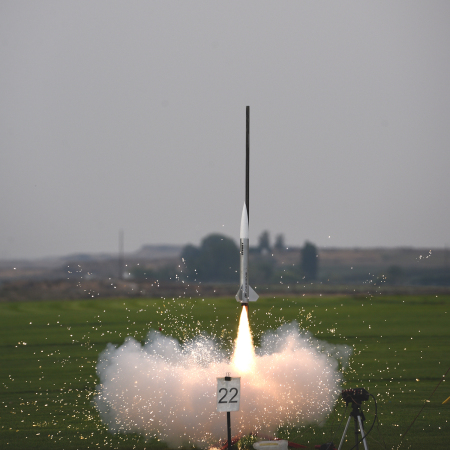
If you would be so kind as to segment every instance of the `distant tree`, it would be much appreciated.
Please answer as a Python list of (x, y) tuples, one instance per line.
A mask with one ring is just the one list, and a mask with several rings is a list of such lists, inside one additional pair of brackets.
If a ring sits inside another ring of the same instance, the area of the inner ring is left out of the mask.
[(285, 245), (284, 236), (283, 234), (278, 234), (275, 239), (275, 241), (274, 248), (280, 251), (284, 250), (286, 249)]
[(183, 248), (181, 256), (184, 260), (186, 267), (185, 271), (190, 277), (194, 277), (201, 281), (212, 281), (229, 282), (238, 280), (239, 256), (239, 249), (235, 242), (231, 239), (225, 236), (218, 234), (212, 234), (203, 239), (199, 248), (192, 245), (188, 245)]
[(181, 256), (182, 258), (188, 266), (189, 268), (194, 269), (196, 268), (194, 267), (198, 260), (200, 253), (199, 248), (198, 248), (191, 244), (187, 244), (182, 250)]
[(183, 271), (186, 275), (190, 276), (192, 280), (197, 279), (199, 259), (200, 257), (200, 252), (199, 248), (193, 245), (189, 244), (183, 248), (181, 255), (184, 265)]
[(318, 259), (317, 250), (316, 246), (311, 243), (306, 241), (301, 251), (301, 267), (304, 277), (309, 280), (314, 280), (317, 278), (318, 266)]
[(239, 267), (239, 249), (235, 242), (230, 238), (219, 234), (212, 234), (203, 239), (200, 249), (201, 255), (200, 259), (201, 263), (199, 270), (200, 275), (207, 281), (235, 281), (238, 277), (237, 271)]
[(270, 251), (270, 236), (268, 231), (263, 231), (261, 235), (259, 236), (258, 241), (259, 242), (258, 247), (259, 251), (261, 252), (265, 250)]

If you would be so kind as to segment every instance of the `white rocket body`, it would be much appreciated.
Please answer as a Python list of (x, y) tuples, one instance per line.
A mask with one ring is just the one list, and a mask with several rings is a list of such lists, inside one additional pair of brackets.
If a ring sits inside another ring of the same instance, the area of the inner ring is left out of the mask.
[(240, 287), (236, 295), (236, 300), (243, 304), (248, 304), (249, 301), (257, 301), (258, 296), (254, 290), (249, 286), (248, 273), (248, 264), (249, 242), (249, 229), (247, 207), (245, 203), (244, 204), (241, 218), (240, 235)]

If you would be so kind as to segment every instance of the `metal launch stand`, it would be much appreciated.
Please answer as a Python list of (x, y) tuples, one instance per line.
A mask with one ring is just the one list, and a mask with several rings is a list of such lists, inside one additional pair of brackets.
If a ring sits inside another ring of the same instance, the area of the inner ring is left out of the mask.
[[(352, 418), (354, 419), (355, 429), (355, 445), (351, 448), (356, 448), (356, 450), (359, 450), (359, 443), (362, 442), (365, 450), (368, 450), (363, 424), (365, 417), (361, 409), (362, 401), (368, 399), (368, 392), (364, 389), (356, 389), (354, 390), (343, 391), (342, 395), (347, 404), (351, 402), (352, 404), (352, 410), (349, 416), (339, 445), (338, 450), (341, 450), (343, 444), (345, 439), (346, 434)], [(359, 433), (361, 433), (361, 438), (359, 438)]]

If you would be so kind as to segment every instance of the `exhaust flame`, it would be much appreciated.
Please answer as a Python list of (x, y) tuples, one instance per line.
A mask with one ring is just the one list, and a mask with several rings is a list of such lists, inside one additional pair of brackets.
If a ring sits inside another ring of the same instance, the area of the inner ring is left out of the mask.
[(233, 367), (240, 374), (245, 374), (254, 370), (255, 362), (255, 352), (253, 343), (253, 339), (250, 328), (248, 317), (248, 306), (244, 305), (242, 308), (237, 337), (235, 343), (235, 348), (231, 363)]

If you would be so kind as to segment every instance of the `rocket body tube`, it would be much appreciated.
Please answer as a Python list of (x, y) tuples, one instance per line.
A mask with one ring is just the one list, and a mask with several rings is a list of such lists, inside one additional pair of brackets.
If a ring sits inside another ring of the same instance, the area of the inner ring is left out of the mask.
[(248, 304), (249, 301), (255, 301), (259, 298), (254, 290), (249, 286), (248, 271), (249, 238), (248, 235), (248, 217), (246, 203), (244, 205), (241, 218), (240, 237), (240, 287), (236, 296), (237, 301), (243, 304)]

